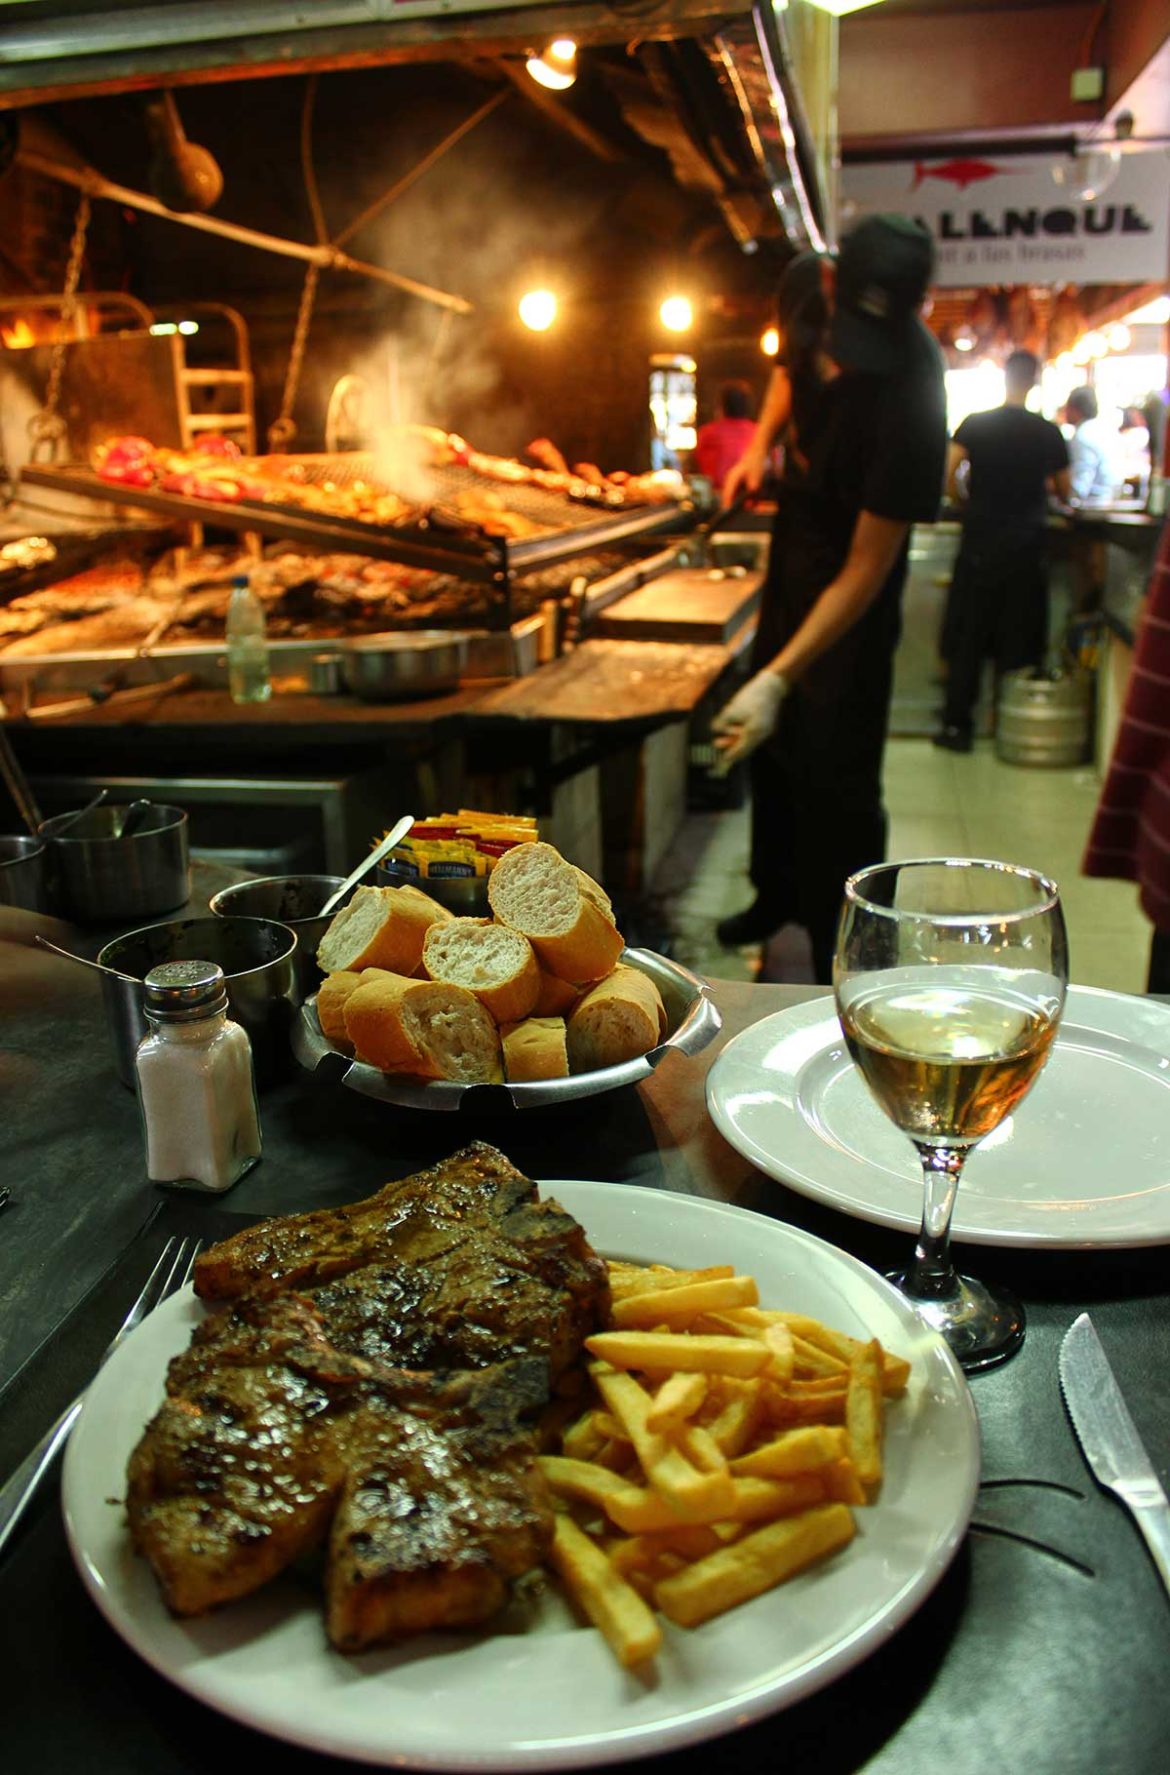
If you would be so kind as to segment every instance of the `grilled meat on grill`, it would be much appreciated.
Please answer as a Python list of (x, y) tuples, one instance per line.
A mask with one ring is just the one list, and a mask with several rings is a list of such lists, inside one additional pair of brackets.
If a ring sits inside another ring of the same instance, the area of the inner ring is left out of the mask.
[(504, 1603), (510, 1580), (539, 1562), (551, 1536), (551, 1516), (535, 1462), (534, 1418), (609, 1306), (606, 1270), (575, 1221), (489, 1146), (478, 1144), (353, 1206), (276, 1219), (246, 1230), (203, 1254), (195, 1268), (198, 1294), (230, 1303), (204, 1321), (168, 1371), (167, 1398), (130, 1459), (128, 1511), (136, 1546), (150, 1559), (173, 1611), (189, 1615), (249, 1593), (327, 1539), (327, 1625), (332, 1642), (347, 1651), (404, 1633), (484, 1621)]

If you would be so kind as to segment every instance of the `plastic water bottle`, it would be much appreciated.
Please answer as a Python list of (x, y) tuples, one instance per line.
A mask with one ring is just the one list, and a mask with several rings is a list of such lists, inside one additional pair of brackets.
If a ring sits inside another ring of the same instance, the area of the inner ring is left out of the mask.
[(226, 623), (226, 631), (229, 689), (232, 700), (239, 704), (265, 701), (271, 696), (271, 688), (264, 608), (246, 576), (234, 578)]

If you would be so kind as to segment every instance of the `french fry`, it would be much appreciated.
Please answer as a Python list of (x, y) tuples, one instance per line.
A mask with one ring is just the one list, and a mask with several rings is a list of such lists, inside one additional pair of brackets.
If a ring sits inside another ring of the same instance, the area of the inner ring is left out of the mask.
[(882, 1476), (881, 1433), (881, 1386), (882, 1356), (881, 1347), (875, 1340), (858, 1348), (851, 1361), (845, 1409), (845, 1423), (850, 1445), (850, 1455), (861, 1483), (866, 1487), (877, 1486)]
[[(839, 1332), (807, 1316), (788, 1313), (776, 1315), (786, 1322), (796, 1335), (849, 1363), (861, 1341)], [(887, 1395), (897, 1395), (904, 1391), (909, 1377), (910, 1365), (905, 1359), (883, 1350), (883, 1392)]]
[(728, 1461), (720, 1446), (708, 1430), (699, 1425), (683, 1425), (675, 1433), (677, 1444), (688, 1460), (702, 1472), (728, 1472)]
[(731, 1278), (735, 1273), (732, 1266), (713, 1266), (698, 1270), (676, 1270), (663, 1266), (638, 1266), (612, 1262), (608, 1265), (611, 1293), (615, 1302), (632, 1294), (640, 1294), (656, 1289), (671, 1289), (701, 1282)]
[(851, 1505), (865, 1505), (868, 1501), (867, 1494), (858, 1477), (855, 1465), (850, 1457), (846, 1456), (820, 1470), (826, 1498)]
[(732, 1483), (726, 1470), (712, 1473), (701, 1472), (663, 1436), (648, 1429), (647, 1420), (652, 1400), (632, 1375), (602, 1371), (595, 1376), (604, 1400), (629, 1434), (647, 1479), (682, 1521), (712, 1520), (721, 1513)]
[(556, 1516), (550, 1560), (576, 1602), (600, 1630), (624, 1668), (633, 1668), (656, 1655), (662, 1643), (662, 1630), (644, 1599), (621, 1577), (607, 1557), (569, 1517)]
[(840, 1358), (794, 1332), (792, 1338), (794, 1354), (794, 1373), (798, 1376), (809, 1378), (836, 1376), (844, 1380), (849, 1370), (849, 1361)]
[(765, 1346), (749, 1339), (647, 1331), (616, 1331), (597, 1334), (585, 1340), (585, 1348), (612, 1366), (623, 1368), (667, 1368), (678, 1371), (728, 1374), (746, 1379), (760, 1373), (768, 1365), (770, 1354)]
[(606, 1439), (597, 1427), (595, 1420), (597, 1414), (588, 1412), (563, 1431), (561, 1439), (561, 1450), (566, 1457), (583, 1461), (595, 1459)]
[(803, 1473), (814, 1472), (833, 1465), (845, 1455), (847, 1438), (843, 1428), (811, 1425), (794, 1429), (732, 1461), (731, 1470), (734, 1476), (788, 1477)]
[(752, 1391), (741, 1393), (730, 1398), (719, 1413), (707, 1427), (711, 1436), (726, 1456), (731, 1459), (740, 1454), (752, 1440), (765, 1416), (763, 1389), (758, 1387)]
[(656, 1392), (646, 1419), (648, 1430), (666, 1433), (680, 1424), (693, 1418), (702, 1405), (709, 1388), (707, 1375), (700, 1373), (675, 1372), (667, 1377)]
[(661, 1321), (672, 1327), (688, 1324), (702, 1312), (732, 1307), (753, 1305), (758, 1299), (757, 1285), (751, 1277), (734, 1276), (693, 1282), (670, 1288), (655, 1289), (641, 1295), (627, 1295), (614, 1303), (611, 1322), (618, 1328), (650, 1328)]
[(856, 1528), (849, 1508), (834, 1501), (758, 1530), (656, 1584), (653, 1597), (660, 1610), (678, 1625), (691, 1628), (771, 1588), (808, 1564), (847, 1543)]

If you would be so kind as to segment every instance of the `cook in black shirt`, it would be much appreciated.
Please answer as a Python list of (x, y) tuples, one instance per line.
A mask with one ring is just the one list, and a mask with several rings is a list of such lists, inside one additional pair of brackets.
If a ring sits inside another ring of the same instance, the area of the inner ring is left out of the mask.
[(1048, 491), (1069, 497), (1069, 453), (1059, 427), (1028, 410), (1025, 403), (1039, 373), (1039, 362), (1030, 352), (1013, 352), (1005, 366), (1006, 398), (1002, 407), (968, 416), (958, 427), (949, 449), (949, 484), (958, 493), (957, 475), (964, 461), (969, 465), (962, 539), (947, 600), (940, 649), (947, 666), (947, 686), (942, 722), (934, 743), (954, 751), (969, 751), (984, 659), (992, 658), (998, 672), (1040, 667), (1046, 650), (1048, 619), (1046, 522)]
[[(751, 875), (756, 894), (753, 906), (718, 927), (722, 942), (763, 939), (789, 920), (803, 924), (811, 936), (816, 979), (830, 979), (835, 928), (846, 876), (885, 856), (886, 818), (881, 796), (881, 770), (911, 524), (936, 517), (947, 458), (942, 356), (918, 314), (928, 287), (933, 259), (930, 237), (920, 225), (898, 216), (873, 216), (860, 221), (843, 241), (835, 274), (825, 278), (830, 325), (818, 361), (822, 381), (798, 413), (798, 435), (787, 454), (753, 659), (754, 675), (712, 724), (722, 743), (721, 768), (754, 754)], [(767, 396), (760, 424), (766, 424), (771, 406)]]

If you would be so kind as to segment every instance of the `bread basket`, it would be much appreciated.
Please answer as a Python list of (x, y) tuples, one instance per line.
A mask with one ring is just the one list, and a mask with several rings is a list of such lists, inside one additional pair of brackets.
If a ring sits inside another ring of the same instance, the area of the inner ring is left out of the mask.
[(564, 1078), (531, 1083), (463, 1085), (441, 1081), (423, 1081), (404, 1075), (389, 1075), (338, 1052), (322, 1035), (313, 998), (303, 1005), (292, 1031), (292, 1050), (300, 1064), (366, 1096), (401, 1107), (438, 1111), (493, 1108), (509, 1111), (549, 1107), (635, 1084), (649, 1075), (672, 1049), (691, 1056), (706, 1047), (721, 1029), (721, 1018), (702, 981), (683, 967), (646, 949), (626, 948), (620, 961), (648, 975), (659, 989), (668, 1017), (666, 1038), (646, 1054), (616, 1066)]

